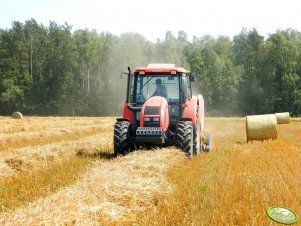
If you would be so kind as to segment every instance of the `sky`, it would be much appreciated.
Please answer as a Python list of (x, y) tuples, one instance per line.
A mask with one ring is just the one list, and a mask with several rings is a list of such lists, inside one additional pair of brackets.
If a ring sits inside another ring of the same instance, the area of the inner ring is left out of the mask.
[(205, 0), (124, 0), (23, 0), (0, 0), (0, 28), (5, 29), (11, 28), (12, 21), (24, 22), (32, 18), (47, 27), (50, 21), (54, 21), (58, 24), (63, 24), (66, 22), (73, 27), (73, 31), (87, 28), (91, 30), (94, 29), (99, 33), (103, 31), (118, 35), (127, 32), (132, 32), (141, 34), (148, 40), (155, 42), (159, 39), (164, 39), (166, 31), (171, 31), (176, 37), (179, 30), (188, 33), (188, 37), (191, 41), (193, 36), (201, 37), (207, 34), (216, 37), (222, 35), (232, 37), (240, 33), (243, 28), (249, 29), (256, 28), (261, 35), (266, 37), (280, 29), (292, 28), (301, 31), (301, 0)]

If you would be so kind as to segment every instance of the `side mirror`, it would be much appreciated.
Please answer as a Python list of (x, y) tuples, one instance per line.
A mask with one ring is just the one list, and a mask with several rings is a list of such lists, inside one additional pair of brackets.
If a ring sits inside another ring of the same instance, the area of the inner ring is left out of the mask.
[(190, 75), (190, 81), (193, 82), (195, 81), (195, 73), (193, 71)]
[(129, 66), (128, 68), (128, 72), (121, 72), (120, 79), (121, 79), (123, 75), (131, 75), (131, 70)]

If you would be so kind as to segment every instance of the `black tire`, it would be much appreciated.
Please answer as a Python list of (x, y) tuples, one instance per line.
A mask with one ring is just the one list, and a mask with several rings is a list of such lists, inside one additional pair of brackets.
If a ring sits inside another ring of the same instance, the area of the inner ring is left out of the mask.
[(116, 157), (120, 155), (124, 155), (128, 153), (130, 150), (131, 144), (130, 146), (131, 131), (131, 127), (130, 122), (126, 121), (119, 121), (115, 123), (114, 130), (114, 156)]
[(180, 121), (178, 124), (177, 135), (176, 133), (177, 146), (185, 152), (189, 158), (192, 158), (194, 150), (193, 152), (193, 148), (193, 127), (192, 122), (188, 121)]

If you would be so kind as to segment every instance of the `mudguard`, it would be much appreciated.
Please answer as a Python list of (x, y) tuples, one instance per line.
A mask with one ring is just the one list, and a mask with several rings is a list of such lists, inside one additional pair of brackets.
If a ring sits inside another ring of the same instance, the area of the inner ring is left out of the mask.
[(128, 108), (128, 104), (126, 103), (124, 103), (123, 118), (127, 119), (129, 120), (132, 125), (133, 123), (133, 112)]
[(199, 120), (201, 130), (203, 130), (204, 126), (204, 100), (201, 94), (197, 95), (193, 95), (192, 98), (188, 98), (184, 105), (183, 114), (182, 113), (182, 118), (191, 120), (193, 125), (195, 125)]
[(204, 128), (205, 111), (204, 100), (202, 95), (200, 94), (197, 95), (198, 101), (198, 110), (199, 110), (198, 112), (199, 120), (201, 124), (200, 128), (201, 128), (202, 131)]

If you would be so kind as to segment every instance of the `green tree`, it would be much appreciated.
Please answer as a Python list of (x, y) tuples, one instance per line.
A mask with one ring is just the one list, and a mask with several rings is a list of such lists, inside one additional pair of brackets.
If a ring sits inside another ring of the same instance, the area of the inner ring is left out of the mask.
[[(42, 83), (43, 85), (48, 84), (47, 91), (47, 97), (43, 99), (38, 98), (38, 101), (40, 108), (48, 107), (44, 111), (54, 115), (59, 114), (67, 115), (72, 115), (73, 113), (72, 101), (70, 101), (72, 97), (72, 89), (68, 88), (72, 85), (73, 77), (73, 73), (76, 63), (75, 58), (76, 54), (75, 49), (75, 44), (71, 31), (72, 27), (67, 24), (60, 26), (54, 22), (50, 22), (48, 30), (48, 40), (46, 66), (45, 64), (47, 78)], [(64, 84), (69, 81), (68, 85)]]
[(270, 63), (269, 67), (271, 71), (269, 72), (274, 78), (273, 84), (275, 93), (273, 102), (274, 106), (274, 110), (277, 112), (288, 111), (295, 115), (300, 114), (300, 67), (301, 47), (300, 49), (301, 41), (301, 35), (299, 32), (289, 29), (285, 31), (279, 31), (271, 35), (267, 41), (267, 55), (270, 59)]
[(238, 105), (240, 110), (242, 114), (258, 114), (265, 113), (264, 104), (265, 102), (262, 88), (260, 85), (260, 78), (259, 76), (261, 51), (264, 44), (264, 40), (263, 36), (259, 35), (256, 29), (249, 30), (248, 32), (245, 28), (239, 35), (235, 36), (233, 40), (234, 44), (233, 50), (235, 65), (242, 66), (244, 70), (240, 79), (241, 79), (239, 87), (238, 98)]
[(184, 55), (184, 48), (183, 44), (187, 43), (186, 42), (187, 35), (183, 32), (179, 32), (179, 36), (178, 38), (173, 35), (171, 31), (167, 31), (164, 40), (158, 40), (158, 41), (155, 46), (155, 59), (157, 63), (172, 63), (178, 65), (180, 65), (184, 67), (186, 64), (186, 59)]
[(201, 38), (195, 38), (193, 43), (186, 52), (190, 53), (187, 58), (192, 71), (196, 72), (197, 75), (196, 88), (198, 92), (202, 93), (205, 99), (208, 112), (215, 115), (229, 115), (234, 113), (236, 109), (236, 100), (238, 81), (239, 72), (232, 62), (232, 44), (229, 38), (221, 36), (217, 40), (209, 36), (205, 36)]
[(18, 110), (22, 110), (25, 108), (24, 101), (24, 94), (28, 89), (29, 85), (29, 79), (27, 59), (28, 59), (25, 33), (23, 24), (19, 22), (13, 22), (10, 30), (2, 31), (1, 33), (0, 44), (1, 48), (0, 53), (0, 79), (1, 77), (0, 90), (1, 94), (0, 99), (0, 104), (3, 114), (9, 114), (13, 111)]

